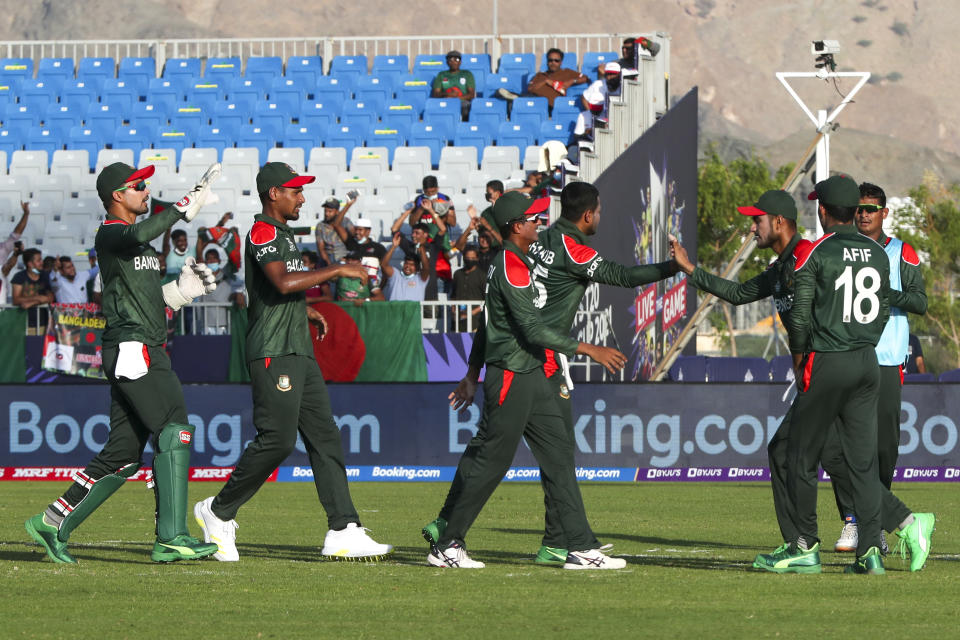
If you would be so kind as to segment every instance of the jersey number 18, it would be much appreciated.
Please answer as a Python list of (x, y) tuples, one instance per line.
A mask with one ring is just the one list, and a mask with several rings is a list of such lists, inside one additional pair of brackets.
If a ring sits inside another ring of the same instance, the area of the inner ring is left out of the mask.
[[(881, 285), (881, 279), (877, 270), (872, 267), (865, 267), (858, 270), (855, 277), (853, 273), (853, 267), (848, 265), (839, 278), (835, 282), (835, 290), (843, 289), (843, 322), (848, 324), (851, 320), (851, 314), (859, 324), (867, 324), (871, 322), (878, 316), (880, 309), (880, 303), (877, 294)], [(866, 302), (867, 309), (863, 310)]]

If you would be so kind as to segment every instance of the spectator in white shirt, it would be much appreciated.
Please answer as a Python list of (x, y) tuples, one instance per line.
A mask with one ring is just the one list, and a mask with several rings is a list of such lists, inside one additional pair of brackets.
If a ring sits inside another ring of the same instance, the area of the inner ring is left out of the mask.
[(86, 304), (88, 300), (87, 286), (90, 279), (89, 270), (77, 271), (72, 259), (68, 256), (61, 256), (55, 264), (54, 269), (50, 276), (51, 285), (54, 292), (56, 303), (65, 304)]
[(400, 300), (417, 301), (422, 302), (425, 298), (426, 287), (430, 277), (430, 270), (424, 243), (418, 246), (416, 255), (409, 254), (405, 255), (400, 271), (391, 266), (390, 261), (394, 252), (401, 243), (403, 238), (401, 233), (396, 232), (393, 237), (391, 248), (387, 252), (381, 265), (386, 285), (386, 300)]

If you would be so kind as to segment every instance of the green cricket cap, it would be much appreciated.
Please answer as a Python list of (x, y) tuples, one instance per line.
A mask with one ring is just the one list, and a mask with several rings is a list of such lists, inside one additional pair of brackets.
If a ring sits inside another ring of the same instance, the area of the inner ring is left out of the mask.
[(259, 171), (256, 177), (257, 193), (263, 193), (274, 187), (296, 188), (315, 181), (315, 176), (300, 175), (288, 164), (281, 162), (267, 162)]
[(115, 162), (105, 167), (98, 176), (96, 182), (97, 191), (101, 201), (106, 202), (110, 200), (113, 192), (123, 187), (128, 183), (147, 179), (155, 173), (155, 166), (151, 165), (138, 169), (121, 162)]
[(492, 207), (492, 214), (497, 227), (502, 227), (511, 222), (521, 219), (533, 220), (550, 207), (550, 197), (545, 197), (533, 199), (520, 192), (515, 191), (506, 193), (498, 198)]
[(847, 207), (857, 207), (860, 201), (860, 192), (856, 181), (845, 175), (836, 175), (817, 183), (814, 190), (808, 194), (808, 200), (818, 200), (824, 204)]
[(792, 220), (797, 220), (797, 210), (795, 202), (792, 196), (783, 190), (769, 190), (762, 194), (756, 203), (752, 206), (737, 207), (738, 212), (744, 215), (751, 216), (759, 216), (769, 214), (779, 216)]

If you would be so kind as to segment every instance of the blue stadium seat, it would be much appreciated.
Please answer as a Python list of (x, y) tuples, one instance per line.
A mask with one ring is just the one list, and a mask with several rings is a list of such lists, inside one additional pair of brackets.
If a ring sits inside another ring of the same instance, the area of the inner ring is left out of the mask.
[(226, 93), (225, 89), (217, 79), (201, 79), (193, 82), (186, 92), (185, 103), (189, 106), (202, 108), (208, 112), (212, 113), (217, 103), (224, 100)]
[(16, 90), (8, 84), (4, 84), (0, 79), (0, 113), (7, 104), (16, 103)]
[(418, 113), (422, 112), (424, 106), (430, 94), (430, 81), (419, 79), (411, 75), (406, 75), (401, 77), (398, 85), (395, 90), (396, 99), (405, 103), (413, 105)]
[(707, 377), (710, 382), (768, 382), (770, 378), (770, 365), (764, 358), (737, 357), (712, 357), (707, 359)]
[(275, 133), (253, 124), (248, 124), (242, 126), (237, 133), (237, 146), (257, 148), (261, 158), (266, 158), (270, 148), (274, 147), (278, 136)]
[(770, 372), (772, 381), (777, 382), (785, 382), (795, 379), (793, 364), (793, 360), (791, 355), (782, 355), (773, 357), (770, 361)]
[(321, 56), (292, 56), (287, 59), (285, 75), (302, 83), (304, 86), (312, 88), (323, 74), (323, 62)]
[(343, 105), (340, 116), (340, 122), (344, 124), (348, 124), (365, 126), (369, 129), (378, 119), (378, 110), (376, 104), (358, 100), (350, 100)]
[(0, 77), (19, 77), (23, 79), (33, 78), (34, 73), (33, 61), (32, 58), (0, 58)]
[(218, 153), (218, 157), (222, 158), (224, 148), (232, 147), (240, 125), (223, 125), (216, 123), (201, 126), (196, 138), (196, 143), (197, 148), (212, 148), (216, 149)]
[(141, 128), (148, 127), (156, 129), (169, 123), (169, 113), (164, 105), (145, 102), (137, 102), (133, 106), (129, 114), (128, 122)]
[(411, 73), (415, 78), (426, 80), (429, 84), (436, 75), (440, 72), (448, 69), (444, 54), (420, 54), (415, 57), (413, 67)]
[[(561, 68), (568, 69), (579, 70), (579, 65), (576, 53), (574, 52), (564, 52)], [(547, 69), (547, 55), (545, 52), (541, 57), (540, 70), (545, 72)]]
[(76, 75), (76, 80), (95, 81), (98, 87), (108, 78), (112, 78), (116, 76), (116, 65), (115, 60), (111, 57), (86, 57), (81, 58), (77, 66)]
[(133, 104), (139, 102), (139, 94), (138, 90), (131, 86), (127, 80), (117, 79), (107, 79), (104, 84), (100, 92), (100, 99), (102, 103), (111, 105), (113, 108), (118, 110), (122, 115), (126, 115), (131, 112)]
[(40, 124), (41, 116), (43, 112), (25, 104), (7, 104), (3, 118), (3, 123), (4, 127), (9, 129), (20, 128), (24, 131), (32, 127)]
[(149, 86), (150, 81), (156, 77), (156, 63), (153, 57), (126, 57), (121, 59), (117, 71), (117, 78), (144, 83), (144, 86)]
[(609, 52), (586, 52), (583, 57), (581, 72), (592, 79), (596, 78), (596, 74), (600, 64), (604, 64), (607, 62), (617, 61), (620, 57), (618, 53), (611, 51)]
[(374, 124), (374, 128), (393, 130), (405, 141), (409, 136), (411, 128), (414, 123), (406, 119), (394, 118), (390, 118), (389, 115), (386, 119)]
[(391, 163), (396, 148), (404, 145), (405, 139), (397, 129), (386, 126), (376, 126), (367, 137), (366, 141), (369, 147), (384, 147), (388, 149)]
[(538, 134), (538, 130), (533, 128), (529, 123), (521, 123), (507, 122), (501, 124), (498, 130), (498, 134), (496, 140), (497, 146), (515, 146), (524, 149), (528, 146), (536, 144), (536, 138)]
[(168, 125), (157, 130), (152, 147), (159, 149), (172, 149), (175, 153), (174, 164), (178, 164), (181, 151), (185, 148), (191, 146), (191, 137), (183, 130), (173, 125)]
[(274, 80), (274, 79), (283, 75), (283, 61), (281, 57), (275, 56), (252, 56), (247, 59), (246, 66), (243, 75), (244, 78), (252, 80), (261, 86), (269, 86)]
[(341, 147), (345, 149), (347, 156), (350, 156), (354, 147), (363, 146), (369, 129), (357, 125), (339, 124), (330, 127), (327, 131), (325, 139), (325, 146), (330, 147)]
[(590, 85), (587, 83), (582, 83), (577, 85), (574, 85), (568, 88), (566, 93), (566, 97), (569, 97), (579, 99)]
[(703, 356), (687, 356), (679, 355), (668, 371), (668, 376), (671, 381), (680, 382), (705, 382), (707, 379), (707, 357)]
[(188, 147), (192, 142), (193, 138), (197, 135), (202, 126), (209, 123), (209, 111), (201, 106), (187, 105), (178, 107), (178, 109), (170, 113), (170, 126), (180, 131), (184, 131), (188, 137)]
[(499, 74), (513, 73), (515, 72), (525, 76), (532, 76), (536, 71), (536, 58), (534, 53), (504, 53), (500, 58), (497, 70)]
[(280, 76), (274, 79), (269, 90), (269, 99), (283, 106), (284, 110), (293, 117), (297, 118), (302, 110), (302, 106), (309, 92), (307, 87), (297, 79)]
[(90, 104), (97, 102), (98, 96), (97, 89), (86, 80), (78, 80), (68, 81), (61, 90), (60, 98), (61, 104), (65, 105), (82, 113), (88, 108)]
[(7, 158), (11, 157), (14, 151), (22, 149), (23, 145), (22, 141), (20, 138), (20, 131), (17, 131), (5, 128), (0, 128), (0, 151), (6, 154)]
[(401, 77), (409, 73), (410, 65), (408, 55), (378, 55), (374, 57), (371, 74), (382, 79), (389, 79), (391, 87), (395, 87)]
[(74, 78), (74, 60), (71, 58), (41, 58), (39, 62), (36, 76), (38, 80), (46, 80), (55, 79), (59, 80), (61, 85), (67, 81)]
[(262, 77), (256, 77), (252, 78), (244, 77), (234, 79), (227, 84), (226, 89), (226, 98), (233, 102), (247, 101), (252, 105), (258, 101), (267, 98), (270, 83)]
[(263, 128), (276, 132), (277, 136), (284, 131), (285, 127), (291, 123), (293, 114), (289, 113), (285, 108), (285, 105), (274, 101), (260, 101), (255, 105), (253, 115), (251, 122)]
[(329, 73), (331, 77), (341, 78), (341, 82), (349, 82), (351, 87), (361, 75), (367, 75), (367, 57), (364, 55), (349, 56), (342, 55), (336, 56), (332, 59)]
[(36, 126), (29, 129), (24, 140), (24, 148), (28, 150), (39, 151), (46, 151), (48, 159), (52, 160), (53, 152), (63, 148), (62, 142), (57, 132), (47, 127)]
[(154, 78), (149, 82), (146, 98), (146, 102), (163, 106), (168, 112), (174, 110), (184, 102), (185, 89), (182, 83), (174, 79)]
[(492, 71), (491, 58), (489, 54), (462, 54), (461, 69), (468, 70), (472, 72), (481, 71), (488, 75)]
[(72, 127), (82, 124), (82, 115), (86, 110), (75, 109), (65, 103), (61, 104), (54, 103), (48, 106), (43, 116), (43, 121), (45, 126), (55, 131), (57, 135), (61, 140), (65, 140), (67, 135)]
[(341, 103), (317, 99), (318, 100), (309, 101), (304, 104), (299, 119), (301, 123), (311, 126), (316, 126), (321, 127), (325, 130), (337, 122), (341, 107)]
[(517, 94), (522, 94), (525, 88), (525, 75), (519, 72), (515, 72), (490, 74), (488, 77), (484, 89), (484, 96), (493, 97), (496, 93), (498, 89), (503, 88)]
[(134, 154), (134, 158), (138, 158), (141, 150), (145, 148), (149, 148), (151, 143), (156, 137), (157, 128), (152, 126), (143, 126), (121, 125), (114, 134), (113, 148), (118, 149), (131, 149)]
[(409, 127), (420, 119), (420, 112), (412, 105), (402, 100), (393, 100), (386, 104), (381, 114), (381, 120), (386, 124), (396, 127), (397, 125)]
[(341, 106), (352, 94), (352, 84), (347, 84), (340, 77), (322, 76), (317, 79), (317, 84), (313, 91), (314, 99), (321, 102), (334, 102)]
[(294, 148), (298, 147), (303, 149), (305, 157), (309, 157), (310, 150), (316, 147), (320, 147), (326, 132), (326, 126), (315, 124), (310, 125), (301, 123), (299, 124), (290, 124), (286, 126), (281, 141), (284, 148)]
[(431, 158), (431, 165), (435, 167), (439, 163), (441, 148), (446, 145), (447, 137), (441, 129), (427, 122), (416, 122), (411, 128), (407, 141), (409, 146), (424, 146), (430, 148)]
[(471, 146), (477, 148), (478, 156), (482, 154), (484, 147), (492, 145), (494, 136), (490, 128), (492, 125), (485, 122), (462, 122), (457, 124), (453, 142), (454, 146), (462, 147)]
[(939, 378), (939, 382), (960, 382), (960, 369), (953, 369), (940, 374)]
[(382, 110), (384, 106), (393, 96), (393, 81), (389, 79), (377, 76), (362, 76), (358, 80), (354, 87), (354, 96), (355, 100), (375, 104), (378, 111)]
[(228, 79), (232, 79), (241, 75), (242, 62), (240, 56), (232, 56), (230, 57), (211, 57), (207, 59), (204, 70), (203, 77), (207, 79), (216, 79), (224, 82)]
[(584, 108), (579, 97), (572, 97), (568, 95), (566, 96), (558, 96), (554, 101), (552, 117), (556, 119), (558, 115), (571, 115), (574, 119)]
[(448, 139), (452, 137), (457, 123), (461, 122), (461, 104), (458, 99), (442, 98), (428, 98), (424, 107), (423, 114), (423, 120), (432, 124), (445, 127), (446, 134)]
[[(166, 78), (178, 75), (194, 78), (201, 78), (201, 60), (198, 58), (171, 58), (166, 60), (162, 74), (162, 77)], [(123, 66), (123, 61), (121, 61), (121, 69)]]
[(249, 123), (251, 114), (253, 110), (253, 104), (239, 103), (229, 100), (225, 100), (216, 104), (211, 115), (211, 123), (217, 124), (220, 128), (229, 128), (237, 129), (241, 126)]
[[(69, 150), (86, 150), (90, 161), (90, 168), (91, 172), (95, 168), (97, 155), (98, 151), (106, 146), (106, 141), (99, 136), (96, 130), (89, 127), (82, 126), (78, 126), (71, 129), (68, 135), (65, 147)], [(0, 130), (0, 137), (4, 132)], [(1, 144), (0, 149), (4, 149)]]
[(51, 104), (57, 102), (57, 97), (60, 90), (56, 82), (49, 82), (44, 80), (28, 79), (21, 86), (19, 94), (21, 104), (26, 105), (36, 110), (43, 111)]
[(573, 130), (573, 122), (562, 122), (549, 120), (543, 121), (540, 127), (538, 139), (541, 145), (550, 140), (556, 140), (569, 145)]
[(471, 123), (481, 123), (492, 126), (497, 127), (503, 122), (507, 122), (507, 117), (506, 108), (507, 104), (504, 100), (489, 98), (479, 98), (472, 101), (470, 115), (469, 119)]
[(522, 96), (513, 101), (512, 109), (510, 117), (510, 122), (531, 124), (538, 130), (542, 122), (548, 119), (548, 102), (547, 98), (541, 97), (532, 97)]

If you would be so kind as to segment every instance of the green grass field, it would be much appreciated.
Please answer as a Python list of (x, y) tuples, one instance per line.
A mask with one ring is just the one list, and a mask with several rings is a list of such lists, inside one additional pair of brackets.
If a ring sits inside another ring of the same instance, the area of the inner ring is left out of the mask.
[[(317, 637), (391, 638), (692, 637), (835, 637), (872, 632), (886, 637), (956, 632), (955, 608), (960, 586), (960, 545), (955, 531), (960, 492), (951, 484), (905, 484), (894, 487), (902, 499), (919, 511), (934, 510), (939, 515), (931, 556), (924, 571), (910, 574), (899, 558), (887, 560), (887, 576), (873, 577), (841, 574), (853, 556), (825, 552), (823, 575), (773, 575), (750, 570), (755, 553), (771, 551), (779, 542), (767, 483), (583, 484), (584, 497), (596, 534), (630, 562), (624, 571), (575, 572), (532, 564), (542, 528), (542, 493), (538, 484), (501, 484), (471, 531), (468, 542), (471, 555), (488, 563), (483, 570), (440, 570), (427, 565), (420, 527), (436, 515), (447, 484), (356, 483), (352, 486), (355, 502), (375, 539), (396, 545), (391, 560), (377, 564), (327, 562), (318, 556), (327, 524), (311, 484), (268, 484), (238, 515), (239, 563), (200, 562), (157, 565), (148, 561), (153, 539), (152, 495), (139, 483), (123, 488), (74, 533), (71, 548), (79, 566), (54, 565), (24, 532), (23, 523), (67, 486), (52, 482), (4, 483), (0, 505), (0, 637), (80, 638), (284, 638)], [(821, 533), (830, 548), (840, 530), (829, 486), (821, 486)], [(220, 483), (192, 483), (191, 502), (215, 493)]]

